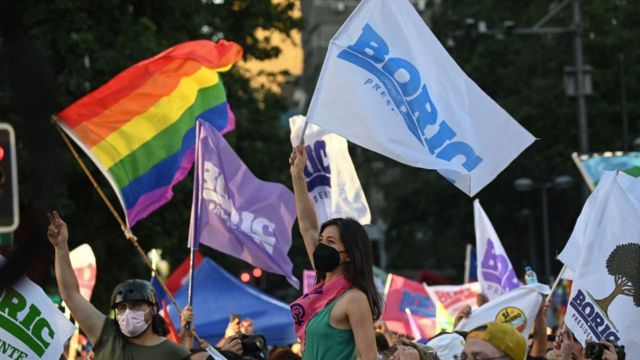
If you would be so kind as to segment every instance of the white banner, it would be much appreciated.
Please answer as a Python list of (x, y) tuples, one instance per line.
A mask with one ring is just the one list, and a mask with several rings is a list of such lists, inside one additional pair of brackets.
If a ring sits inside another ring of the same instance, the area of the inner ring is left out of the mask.
[(474, 202), (474, 220), (476, 241), (477, 257), (477, 276), (481, 285), (483, 294), (490, 300), (492, 300), (511, 290), (519, 287), (520, 285), (510, 261), (488, 217), (481, 206), (477, 198)]
[(534, 137), (523, 128), (464, 73), (443, 47), (408, 0), (366, 0), (361, 2), (348, 19), (332, 38), (308, 112), (309, 121), (364, 147), (411, 166), (436, 170), (468, 195), (473, 196), (491, 181), (526, 148), (534, 141)]
[(97, 271), (95, 256), (90, 245), (85, 243), (72, 250), (70, 253), (70, 260), (79, 285), (80, 293), (85, 299), (90, 300), (94, 286), (96, 281)]
[[(371, 216), (368, 204), (353, 163), (349, 154), (347, 142), (344, 138), (324, 130), (313, 124), (308, 124), (304, 138), (305, 147), (308, 158), (307, 165), (304, 172), (308, 189), (314, 204), (319, 224), (336, 217), (350, 217), (356, 219), (363, 225), (371, 223)], [(296, 147), (300, 141), (300, 137), (305, 121), (305, 117), (299, 115), (289, 119), (291, 131), (291, 144)]]
[(628, 359), (640, 358), (640, 338), (637, 333), (640, 317), (640, 180), (623, 173), (616, 174), (610, 172), (603, 175), (595, 191), (586, 203), (567, 244), (558, 258), (574, 271), (572, 289), (565, 319), (566, 324), (574, 333), (577, 339), (584, 343), (586, 339), (599, 340), (604, 339), (614, 341), (625, 346)]
[[(58, 360), (62, 354), (65, 341), (71, 336), (75, 329), (73, 325), (53, 303), (40, 287), (27, 278), (24, 278), (0, 294), (0, 357), (14, 359), (33, 359)], [(5, 262), (5, 258), (0, 255), (0, 266)]]
[(527, 339), (534, 323), (535, 318), (539, 310), (544, 295), (549, 294), (550, 288), (546, 285), (537, 283), (529, 285), (523, 286), (497, 298), (472, 311), (471, 315), (467, 318), (460, 321), (455, 330), (468, 331), (493, 321), (505, 323), (509, 323)]
[(460, 285), (444, 285), (430, 286), (426, 287), (429, 294), (432, 299), (442, 304), (449, 314), (455, 316), (463, 308), (468, 305), (473, 309), (477, 308), (477, 295), (481, 293), (481, 287), (479, 282), (474, 282)]

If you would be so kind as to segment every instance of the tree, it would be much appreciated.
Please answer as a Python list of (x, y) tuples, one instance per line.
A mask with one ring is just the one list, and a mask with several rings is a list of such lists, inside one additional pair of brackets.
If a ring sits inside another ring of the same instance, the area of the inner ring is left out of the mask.
[(618, 245), (611, 253), (607, 259), (606, 264), (606, 268), (609, 274), (614, 277), (615, 287), (610, 295), (602, 299), (596, 301), (600, 308), (606, 313), (610, 305), (618, 295), (631, 296), (635, 306), (640, 308), (640, 291), (636, 290), (640, 287), (640, 244), (636, 243), (628, 243), (626, 244)]
[[(442, 8), (434, 15), (432, 29), (442, 44), (446, 45), (451, 36), (456, 46), (446, 48), (458, 64), (480, 87), (538, 139), (477, 195), (487, 209), (516, 270), (522, 270), (530, 257), (526, 226), (518, 225), (515, 215), (524, 207), (531, 210), (537, 235), (541, 234), (541, 202), (538, 192), (516, 193), (513, 189), (513, 180), (525, 176), (537, 180), (550, 180), (559, 175), (567, 174), (577, 180), (582, 178), (569, 155), (578, 148), (576, 105), (575, 99), (565, 96), (563, 86), (563, 67), (573, 64), (571, 34), (521, 36), (516, 34), (499, 36), (483, 35), (465, 25), (466, 18), (484, 21), (489, 29), (500, 30), (504, 21), (514, 20), (517, 28), (531, 27), (549, 11), (549, 2), (541, 1), (520, 2), (459, 0), (439, 2)], [(428, 267), (458, 279), (462, 278), (465, 243), (474, 243), (472, 206), (469, 198), (434, 172), (399, 166), (385, 159), (382, 170), (370, 169), (365, 164), (358, 172), (365, 188), (371, 181), (382, 182), (380, 171), (390, 176), (381, 186), (385, 199), (384, 205), (376, 211), (372, 210), (372, 217), (382, 217), (388, 226), (386, 235), (391, 269), (401, 270)], [(583, 34), (585, 62), (593, 67), (593, 95), (588, 98), (589, 131), (590, 151), (621, 150), (620, 81), (617, 54), (624, 52), (626, 65), (626, 80), (627, 99), (640, 96), (640, 67), (633, 65), (640, 62), (640, 28), (635, 24), (640, 13), (640, 2), (624, 2), (582, 1)], [(570, 190), (549, 192), (551, 254), (561, 250), (569, 236), (582, 206), (581, 188), (578, 180)], [(631, 140), (640, 135), (640, 102), (628, 102)], [(548, 26), (569, 27), (572, 23), (570, 7), (566, 7), (549, 22)], [(537, 254), (542, 254), (542, 241), (536, 241)], [(554, 263), (555, 271), (560, 269), (561, 263)]]
[[(98, 280), (94, 294), (95, 304), (106, 310), (111, 289), (126, 277), (149, 278), (149, 272), (137, 255), (63, 143), (48, 117), (107, 81), (125, 68), (182, 41), (201, 39), (222, 38), (239, 43), (243, 47), (245, 58), (263, 60), (277, 57), (281, 49), (255, 30), (288, 34), (301, 26), (301, 20), (291, 14), (296, 1), (230, 0), (222, 2), (191, 0), (158, 1), (144, 0), (107, 0), (93, 3), (77, 0), (46, 2), (27, 0), (18, 2), (1, 2), (0, 10), (0, 121), (9, 121), (15, 126), (18, 140), (22, 220), (20, 230), (30, 229), (28, 236), (16, 236), (16, 244), (26, 250), (17, 256), (22, 267), (30, 277), (51, 292), (55, 292), (55, 283), (50, 274), (51, 250), (46, 240), (46, 212), (54, 208), (59, 210), (70, 226), (70, 247), (86, 242), (91, 244), (98, 260)], [(284, 182), (288, 174), (288, 133), (280, 124), (280, 115), (289, 109), (283, 97), (267, 89), (254, 89), (249, 82), (250, 74), (235, 66), (231, 71), (223, 75), (228, 100), (236, 116), (238, 128), (226, 138), (256, 175), (264, 180)], [(187, 254), (186, 243), (191, 202), (192, 177), (188, 177), (174, 188), (174, 199), (133, 228), (143, 249), (162, 248), (167, 259), (176, 266)], [(87, 157), (82, 157), (117, 208), (118, 203), (109, 185)], [(210, 250), (203, 251), (230, 269), (241, 266), (240, 262)], [(31, 244), (39, 244), (37, 249), (26, 249)]]

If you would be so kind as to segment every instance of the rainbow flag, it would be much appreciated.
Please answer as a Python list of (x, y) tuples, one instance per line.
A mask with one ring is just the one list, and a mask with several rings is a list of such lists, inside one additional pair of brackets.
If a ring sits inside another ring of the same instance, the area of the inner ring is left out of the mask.
[(242, 50), (238, 44), (225, 41), (214, 43), (205, 39), (178, 44), (153, 57), (136, 64), (125, 70), (99, 88), (78, 100), (57, 115), (59, 124), (79, 145), (98, 166), (114, 188), (125, 211), (128, 225), (132, 226), (171, 199), (173, 186), (185, 177), (193, 164), (195, 149), (195, 119), (205, 120), (223, 134), (235, 128), (235, 119), (227, 102), (226, 95), (219, 73), (227, 71), (242, 55)]

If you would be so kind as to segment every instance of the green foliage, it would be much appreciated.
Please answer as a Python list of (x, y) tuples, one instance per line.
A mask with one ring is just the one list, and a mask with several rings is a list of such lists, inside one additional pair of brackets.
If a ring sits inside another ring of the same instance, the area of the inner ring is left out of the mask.
[[(460, 66), (480, 87), (538, 139), (478, 195), (519, 274), (527, 263), (533, 265), (540, 276), (542, 269), (542, 210), (540, 190), (524, 193), (515, 192), (512, 183), (518, 177), (528, 177), (536, 181), (549, 181), (560, 175), (572, 175), (576, 185), (568, 190), (549, 190), (549, 207), (551, 256), (559, 252), (566, 243), (582, 205), (582, 179), (569, 156), (578, 148), (576, 100), (564, 95), (563, 78), (564, 67), (573, 65), (572, 33), (552, 35), (507, 35), (500, 37), (467, 32), (465, 18), (485, 21), (489, 30), (500, 30), (505, 20), (513, 20), (518, 28), (529, 28), (548, 13), (550, 3), (546, 1), (519, 2), (458, 0), (441, 2), (442, 10), (433, 15), (432, 29), (443, 45), (451, 37), (456, 46), (446, 48)], [(388, 226), (386, 243), (390, 258), (390, 270), (407, 270), (419, 268), (437, 269), (459, 281), (462, 276), (465, 243), (474, 243), (472, 201), (436, 173), (402, 166), (383, 159), (385, 165), (381, 170), (367, 169), (366, 164), (358, 171), (366, 189), (383, 171), (388, 178), (380, 190), (384, 191), (384, 203), (372, 216), (384, 219)], [(636, 65), (640, 60), (640, 29), (634, 25), (640, 14), (640, 3), (629, 1), (582, 1), (583, 32), (585, 63), (593, 67), (593, 95), (587, 98), (590, 151), (618, 150), (623, 148), (620, 106), (620, 83), (618, 54), (624, 53), (626, 67), (625, 74), (631, 141), (640, 134), (640, 103), (636, 100), (640, 94), (640, 68)], [(571, 27), (571, 7), (567, 6), (545, 25), (556, 27)], [(533, 215), (532, 229), (515, 214), (524, 208), (530, 209)], [(534, 238), (533, 247), (537, 254), (532, 263), (529, 236)], [(561, 263), (553, 261), (554, 274), (559, 271)], [(495, 129), (496, 136), (500, 136), (500, 129)]]
[[(288, 35), (301, 25), (301, 20), (290, 15), (295, 1), (283, 1), (274, 6), (270, 0), (226, 1), (220, 5), (208, 1), (190, 0), (156, 1), (147, 0), (90, 2), (75, 0), (27, 1), (2, 4), (2, 19), (17, 18), (14, 24), (3, 21), (0, 36), (0, 89), (0, 113), (17, 127), (20, 145), (21, 206), (25, 225), (25, 213), (39, 201), (37, 188), (50, 197), (45, 206), (57, 208), (69, 226), (71, 248), (87, 241), (92, 247), (98, 262), (98, 279), (93, 299), (98, 308), (106, 311), (110, 293), (114, 286), (126, 278), (149, 278), (150, 273), (132, 246), (124, 237), (117, 223), (60, 139), (54, 127), (49, 125), (48, 115), (37, 118), (25, 118), (15, 104), (19, 100), (2, 79), (14, 70), (6, 60), (10, 44), (17, 38), (44, 56), (42, 67), (48, 68), (53, 75), (55, 104), (44, 113), (60, 110), (107, 81), (124, 69), (179, 42), (205, 38), (222, 38), (239, 43), (243, 48), (245, 57), (261, 60), (275, 58), (281, 53), (278, 46), (255, 36), (258, 29)], [(288, 183), (288, 131), (281, 125), (280, 117), (289, 107), (282, 97), (266, 89), (253, 89), (249, 83), (249, 75), (235, 68), (222, 76), (230, 103), (237, 119), (237, 129), (226, 137), (256, 176), (264, 180)], [(192, 194), (192, 175), (174, 188), (174, 198), (166, 205), (136, 225), (133, 229), (143, 249), (162, 248), (164, 257), (175, 267), (188, 255), (187, 240)], [(87, 157), (82, 157), (119, 213), (120, 204), (108, 183)], [(249, 265), (209, 249), (201, 250), (233, 272)], [(52, 266), (51, 247), (46, 242), (46, 227), (35, 230), (50, 256), (40, 264), (31, 267), (48, 269)], [(48, 277), (34, 277), (50, 292), (56, 292), (54, 277), (51, 272)], [(28, 140), (36, 129), (46, 134), (43, 142), (30, 144)], [(57, 163), (51, 173), (43, 174), (37, 170), (42, 163)], [(45, 220), (44, 213), (37, 213)]]

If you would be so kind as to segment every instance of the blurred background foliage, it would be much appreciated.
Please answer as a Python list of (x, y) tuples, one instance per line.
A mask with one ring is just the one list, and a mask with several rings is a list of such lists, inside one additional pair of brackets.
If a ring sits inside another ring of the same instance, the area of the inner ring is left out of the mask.
[[(137, 61), (143, 60), (178, 42), (203, 38), (222, 38), (240, 43), (247, 59), (265, 60), (279, 57), (280, 47), (255, 34), (258, 29), (287, 34), (303, 26), (303, 20), (292, 15), (294, 1), (282, 1), (275, 5), (269, 0), (231, 1), (182, 0), (164, 1), (107, 0), (96, 2), (76, 0), (2, 2), (0, 14), (0, 121), (12, 123), (18, 133), (21, 223), (14, 245), (24, 247), (26, 273), (51, 293), (57, 292), (52, 271), (53, 252), (46, 239), (46, 212), (57, 209), (70, 226), (71, 247), (87, 242), (92, 246), (98, 260), (98, 277), (93, 303), (106, 312), (111, 289), (125, 278), (149, 278), (149, 273), (57, 134), (49, 117)], [(530, 260), (529, 240), (533, 240), (539, 257), (533, 266), (542, 267), (540, 191), (517, 193), (512, 182), (521, 176), (547, 182), (560, 175), (570, 175), (576, 180), (572, 189), (549, 191), (550, 239), (554, 255), (567, 240), (582, 205), (582, 180), (569, 156), (577, 147), (577, 122), (575, 98), (564, 96), (563, 67), (573, 63), (571, 34), (489, 37), (465, 31), (465, 18), (483, 19), (491, 29), (500, 27), (505, 20), (513, 20), (517, 27), (530, 27), (548, 11), (550, 1), (509, 2), (494, 0), (441, 0), (441, 9), (433, 15), (433, 30), (466, 74), (539, 139), (478, 195), (520, 276)], [(373, 220), (386, 223), (384, 234), (389, 259), (388, 270), (413, 275), (425, 268), (443, 274), (454, 283), (462, 281), (465, 244), (474, 242), (472, 200), (433, 171), (410, 168), (351, 144), (351, 153), (362, 183), (372, 203)], [(635, 23), (640, 15), (640, 4), (634, 1), (584, 0), (583, 6), (585, 63), (593, 66), (593, 95), (588, 98), (590, 151), (623, 149), (620, 98), (619, 54), (625, 55), (625, 76), (631, 139), (639, 136), (640, 94), (640, 28)], [(268, 87), (252, 87), (248, 73), (236, 67), (222, 77), (237, 120), (237, 129), (225, 137), (258, 178), (290, 185), (287, 160), (290, 150), (288, 126), (281, 118), (293, 107), (283, 95)], [(136, 225), (133, 230), (144, 249), (161, 248), (164, 256), (174, 268), (189, 254), (186, 245), (190, 214), (192, 176), (174, 187), (174, 200)], [(268, 274), (260, 286), (288, 300), (297, 294), (282, 277)], [(295, 225), (291, 255), (297, 277), (309, 264)], [(208, 248), (201, 251), (235, 274), (251, 266)], [(567, 27), (572, 24), (569, 10), (554, 16), (552, 25)], [(112, 201), (117, 199), (97, 169), (83, 157)]]

